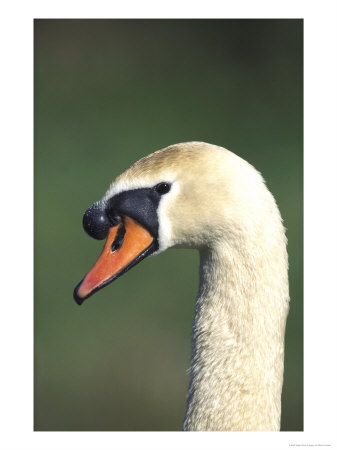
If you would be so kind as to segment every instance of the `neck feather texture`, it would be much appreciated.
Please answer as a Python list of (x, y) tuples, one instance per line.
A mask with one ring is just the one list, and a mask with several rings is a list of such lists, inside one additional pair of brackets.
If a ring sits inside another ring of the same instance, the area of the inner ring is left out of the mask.
[(187, 409), (183, 430), (252, 431), (278, 431), (280, 427), (281, 396), (283, 377), (284, 343), (285, 324), (289, 303), (288, 288), (286, 240), (281, 221), (277, 213), (275, 218), (271, 217), (259, 230), (251, 235), (244, 233), (217, 245), (200, 252), (200, 284), (194, 320), (192, 338), (192, 356)]

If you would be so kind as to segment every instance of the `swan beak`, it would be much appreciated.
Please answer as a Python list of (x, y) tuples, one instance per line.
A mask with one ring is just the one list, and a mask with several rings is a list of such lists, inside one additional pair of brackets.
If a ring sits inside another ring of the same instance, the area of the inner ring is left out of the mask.
[(155, 238), (142, 226), (130, 217), (125, 216), (123, 223), (110, 228), (103, 250), (97, 261), (91, 269), (77, 286), (74, 291), (74, 299), (80, 306), (84, 300), (120, 276), (151, 253), (156, 250)]

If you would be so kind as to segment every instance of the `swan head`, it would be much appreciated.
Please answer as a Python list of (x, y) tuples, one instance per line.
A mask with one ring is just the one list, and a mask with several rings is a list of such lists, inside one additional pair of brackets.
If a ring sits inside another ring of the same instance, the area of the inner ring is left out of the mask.
[(83, 227), (89, 235), (97, 239), (107, 239), (102, 253), (97, 262), (75, 289), (74, 297), (78, 305), (95, 292), (113, 281), (147, 256), (159, 253), (169, 248), (175, 247), (200, 249), (214, 247), (224, 240), (235, 241), (248, 235), (261, 228), (268, 213), (274, 214), (275, 210), (271, 206), (273, 198), (265, 186), (262, 177), (250, 164), (224, 148), (200, 142), (191, 142), (174, 145), (158, 151), (138, 161), (116, 178), (102, 199), (90, 207), (83, 216)]

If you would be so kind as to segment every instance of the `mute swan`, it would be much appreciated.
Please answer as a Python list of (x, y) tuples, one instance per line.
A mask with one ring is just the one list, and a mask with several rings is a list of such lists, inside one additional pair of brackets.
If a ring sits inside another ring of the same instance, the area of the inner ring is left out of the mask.
[(191, 142), (174, 145), (158, 151), (138, 161), (116, 179), (102, 199), (87, 210), (83, 219), (83, 226), (89, 235), (98, 239), (108, 238), (97, 262), (75, 289), (74, 298), (78, 304), (128, 270), (148, 255), (157, 254), (170, 247), (195, 248), (200, 251), (200, 281), (193, 326), (190, 380), (184, 430), (253, 431), (278, 431), (280, 427), (281, 394), (283, 379), (284, 344), (285, 324), (289, 305), (288, 282), (288, 263), (285, 232), (277, 205), (259, 173), (250, 164), (226, 149), (202, 142)]

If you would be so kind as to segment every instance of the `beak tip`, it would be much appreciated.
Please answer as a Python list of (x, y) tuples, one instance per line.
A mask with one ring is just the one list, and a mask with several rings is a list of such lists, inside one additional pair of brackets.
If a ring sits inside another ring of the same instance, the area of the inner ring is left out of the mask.
[(76, 287), (74, 290), (73, 295), (73, 297), (76, 303), (80, 306), (82, 305), (85, 299), (85, 298), (79, 296), (78, 294), (78, 290), (82, 282), (80, 282)]

